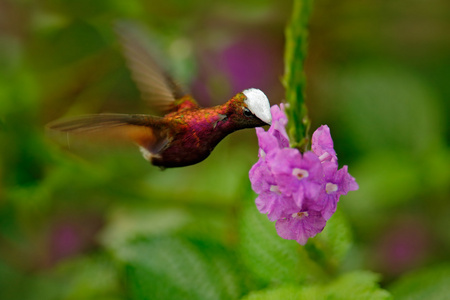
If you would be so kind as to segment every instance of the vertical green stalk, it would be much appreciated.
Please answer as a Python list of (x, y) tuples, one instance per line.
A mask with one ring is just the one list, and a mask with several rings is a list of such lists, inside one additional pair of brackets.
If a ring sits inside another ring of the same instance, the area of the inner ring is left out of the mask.
[(308, 133), (310, 124), (305, 103), (305, 94), (306, 80), (304, 70), (304, 63), (307, 52), (308, 23), (312, 7), (313, 0), (294, 0), (292, 17), (286, 29), (285, 61), (284, 59), (285, 71), (283, 79), (283, 84), (286, 91), (286, 99), (287, 103), (286, 112), (289, 121), (287, 128), (291, 143), (291, 147), (295, 147), (305, 152), (309, 141), (309, 135)]

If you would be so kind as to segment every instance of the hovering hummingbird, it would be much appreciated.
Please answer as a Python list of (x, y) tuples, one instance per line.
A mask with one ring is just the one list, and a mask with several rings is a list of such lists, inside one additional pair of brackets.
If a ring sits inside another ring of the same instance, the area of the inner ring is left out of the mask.
[(131, 34), (119, 28), (118, 32), (123, 48), (124, 55), (133, 77), (144, 99), (152, 106), (165, 113), (163, 117), (140, 114), (99, 114), (82, 116), (63, 121), (52, 122), (48, 125), (49, 129), (69, 133), (94, 134), (111, 138), (128, 140), (138, 145), (145, 159), (162, 169), (192, 165), (202, 161), (207, 158), (217, 144), (230, 133), (241, 129), (258, 127), (271, 124), (272, 117), (270, 111), (270, 105), (267, 97), (261, 90), (252, 88), (237, 94), (224, 104), (203, 109), (189, 94), (185, 93), (167, 73), (163, 71), (143, 45)]

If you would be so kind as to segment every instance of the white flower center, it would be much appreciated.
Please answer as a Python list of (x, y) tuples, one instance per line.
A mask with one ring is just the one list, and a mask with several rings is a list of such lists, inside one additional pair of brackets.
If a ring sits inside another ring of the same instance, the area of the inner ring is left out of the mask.
[(326, 186), (326, 190), (327, 194), (329, 194), (337, 191), (338, 189), (338, 185), (331, 183), (327, 183)]
[(278, 194), (281, 195), (281, 192), (278, 186), (274, 185), (271, 185), (270, 187), (270, 191)]
[(292, 175), (296, 176), (299, 180), (303, 179), (308, 177), (309, 175), (308, 171), (303, 169), (298, 168), (294, 168), (292, 171)]
[(309, 216), (308, 212), (304, 211), (306, 212), (300, 212), (292, 214), (293, 219), (294, 218), (301, 219), (305, 217), (308, 217)]

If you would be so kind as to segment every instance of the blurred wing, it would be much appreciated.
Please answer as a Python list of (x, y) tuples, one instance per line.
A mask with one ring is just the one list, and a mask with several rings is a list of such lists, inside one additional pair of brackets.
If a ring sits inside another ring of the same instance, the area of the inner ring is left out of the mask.
[(117, 24), (116, 30), (123, 48), (123, 52), (132, 76), (138, 87), (141, 93), (142, 97), (150, 106), (166, 113), (178, 110), (174, 102), (182, 98), (186, 95), (180, 87), (159, 65), (155, 60), (148, 49), (142, 42), (142, 40), (138, 39), (137, 33), (133, 31), (131, 27), (124, 24)]
[(48, 129), (56, 131), (95, 137), (95, 139), (115, 141), (120, 140), (132, 141), (145, 148), (150, 152), (154, 154), (158, 153), (169, 141), (166, 131), (161, 122), (161, 118), (144, 115), (110, 114), (100, 114), (96, 115), (86, 115), (66, 120), (53, 122), (47, 125)]

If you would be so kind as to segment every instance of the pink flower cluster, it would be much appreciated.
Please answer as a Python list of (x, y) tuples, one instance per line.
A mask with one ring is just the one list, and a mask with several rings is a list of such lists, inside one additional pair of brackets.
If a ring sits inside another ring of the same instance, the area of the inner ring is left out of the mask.
[(255, 202), (259, 212), (266, 214), (271, 221), (276, 221), (276, 231), (282, 238), (295, 240), (302, 245), (306, 244), (307, 240), (323, 230), (327, 221), (335, 212), (340, 195), (345, 195), (349, 191), (359, 189), (355, 179), (348, 173), (347, 166), (338, 169), (337, 158), (328, 126), (323, 125), (316, 130), (312, 137), (312, 151), (308, 151), (302, 154), (296, 148), (289, 148), (289, 139), (286, 132), (287, 118), (284, 112), (284, 107), (281, 103), (281, 108), (276, 105), (271, 107), (272, 119), (272, 124), (267, 132), (262, 128), (256, 128), (260, 148), (258, 162), (250, 169), (249, 176), (253, 189), (258, 195)]

